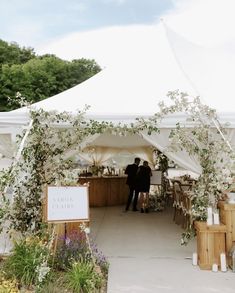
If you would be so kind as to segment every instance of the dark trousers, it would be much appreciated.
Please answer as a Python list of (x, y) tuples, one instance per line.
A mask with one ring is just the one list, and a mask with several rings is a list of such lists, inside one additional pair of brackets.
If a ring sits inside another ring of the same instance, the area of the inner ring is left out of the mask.
[(126, 210), (129, 210), (129, 208), (133, 198), (134, 196), (133, 205), (133, 210), (136, 210), (137, 208), (137, 204), (139, 191), (136, 190), (134, 186), (130, 186), (129, 184), (129, 190), (130, 190), (126, 206)]

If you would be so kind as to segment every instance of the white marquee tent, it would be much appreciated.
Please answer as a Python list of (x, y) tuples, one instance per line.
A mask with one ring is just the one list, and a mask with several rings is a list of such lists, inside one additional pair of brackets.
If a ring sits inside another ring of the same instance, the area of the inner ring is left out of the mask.
[[(148, 51), (143, 59), (133, 60), (130, 55), (129, 61), (103, 70), (88, 80), (74, 87), (47, 99), (34, 104), (32, 107), (37, 109), (41, 108), (47, 111), (67, 111), (72, 113), (84, 109), (85, 105), (91, 105), (85, 116), (100, 121), (111, 121), (115, 123), (121, 122), (127, 124), (134, 121), (136, 117), (146, 117), (158, 111), (158, 102), (164, 99), (168, 91), (178, 89), (194, 96), (198, 95), (202, 96), (204, 102), (210, 106), (215, 107), (219, 112), (220, 122), (230, 122), (227, 139), (231, 144), (235, 145), (235, 112), (230, 112), (235, 110), (235, 99), (233, 99), (232, 82), (235, 59), (232, 55), (229, 63), (227, 59), (227, 51), (221, 50), (207, 50), (194, 45), (184, 39), (168, 28), (164, 30), (157, 30), (153, 36), (157, 41), (156, 47), (152, 48), (156, 53), (154, 59), (148, 59)], [(164, 152), (169, 144), (168, 134), (178, 121), (185, 121), (185, 115), (181, 113), (167, 118), (162, 122), (160, 134), (154, 134), (150, 136), (143, 132), (140, 136), (116, 137), (106, 134), (94, 136), (89, 142), (89, 146), (93, 146), (96, 151), (96, 162), (101, 163), (115, 153), (127, 150), (136, 154), (141, 154), (146, 158), (150, 157), (150, 146), (153, 146)], [(14, 151), (14, 144), (16, 134), (22, 131), (29, 124), (29, 116), (27, 107), (6, 113), (0, 113), (0, 152), (7, 158), (12, 158)], [(184, 168), (200, 173), (200, 167), (196, 159), (183, 152), (177, 154), (167, 153), (168, 157)]]

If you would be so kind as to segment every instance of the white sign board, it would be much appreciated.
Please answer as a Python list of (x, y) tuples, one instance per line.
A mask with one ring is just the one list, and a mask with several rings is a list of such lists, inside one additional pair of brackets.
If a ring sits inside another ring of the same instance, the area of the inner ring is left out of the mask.
[(162, 171), (156, 170), (152, 170), (152, 175), (150, 180), (150, 184), (153, 185), (161, 185), (162, 183)]
[(89, 208), (88, 187), (86, 186), (47, 186), (47, 205), (46, 218), (48, 222), (70, 222), (85, 221), (89, 221)]

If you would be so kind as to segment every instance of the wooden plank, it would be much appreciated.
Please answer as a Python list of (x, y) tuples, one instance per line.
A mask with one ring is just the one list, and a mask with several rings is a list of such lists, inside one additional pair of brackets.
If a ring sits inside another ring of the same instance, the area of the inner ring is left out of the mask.
[(228, 203), (225, 201), (219, 201), (218, 204), (218, 208), (225, 210), (230, 210), (235, 211), (235, 204)]
[(129, 189), (126, 183), (126, 177), (120, 177), (117, 176), (113, 177), (95, 177), (79, 178), (79, 184), (89, 183), (89, 192), (90, 206), (93, 207), (111, 206), (118, 205), (122, 205), (126, 203), (128, 197)]
[(225, 235), (222, 233), (214, 233), (214, 258), (213, 263), (217, 263), (220, 268), (220, 255), (221, 253), (225, 253), (226, 251), (225, 239)]
[(227, 255), (228, 253), (232, 247), (235, 241), (235, 204), (229, 204), (224, 201), (220, 201), (218, 204), (218, 206), (220, 210), (220, 218), (222, 223), (226, 225), (227, 229), (226, 238), (226, 251)]
[(205, 233), (198, 232), (197, 235), (197, 241), (198, 259), (199, 267), (202, 269), (208, 269), (208, 248), (207, 250), (208, 244), (208, 235), (209, 234)]
[(120, 197), (119, 200), (119, 204), (124, 204), (128, 201), (127, 200), (129, 193), (129, 187), (126, 183), (126, 179), (125, 179), (121, 181), (120, 182), (119, 189), (119, 193)]
[(81, 231), (80, 224), (81, 226), (81, 222), (69, 222), (68, 224), (67, 222), (64, 230), (64, 233), (66, 233), (66, 235), (68, 238), (70, 234), (74, 234), (74, 232), (78, 232)]
[(226, 225), (226, 213), (224, 209), (220, 209), (219, 215), (220, 217), (220, 222)]
[(207, 240), (207, 245), (206, 250), (207, 248), (207, 253), (208, 259), (207, 257), (206, 262), (210, 268), (211, 270), (213, 263), (217, 262), (217, 260), (219, 256), (218, 254), (218, 257), (215, 253), (215, 245), (216, 247), (215, 238), (215, 234), (217, 233), (213, 233), (209, 232), (210, 233), (207, 233), (206, 232), (208, 241)]
[(207, 270), (211, 270), (214, 263), (220, 265), (220, 254), (225, 251), (225, 244), (226, 226), (224, 225), (217, 225), (207, 226), (206, 222), (201, 222), (197, 221), (194, 223), (197, 234), (197, 248), (198, 258), (199, 268)]
[(195, 221), (194, 224), (196, 229), (200, 230), (200, 232), (210, 232), (208, 231), (215, 232), (226, 232), (227, 230), (226, 225), (222, 224), (218, 225), (207, 225), (207, 223), (205, 222), (199, 221)]
[(113, 178), (108, 181), (109, 182), (108, 187), (109, 188), (108, 193), (108, 202), (107, 204), (108, 206), (117, 205), (119, 204), (119, 190), (120, 180), (115, 178)]
[(234, 210), (231, 214), (231, 219), (232, 227), (231, 225), (232, 236), (232, 240), (235, 241), (235, 212)]
[(227, 232), (226, 235), (226, 253), (228, 254), (233, 245), (233, 241), (232, 232)]

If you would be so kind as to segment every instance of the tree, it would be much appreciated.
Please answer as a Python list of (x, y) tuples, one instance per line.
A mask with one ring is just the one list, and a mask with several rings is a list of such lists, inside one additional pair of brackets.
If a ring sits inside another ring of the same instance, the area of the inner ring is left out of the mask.
[(33, 48), (25, 48), (27, 47), (20, 48), (18, 44), (16, 43), (12, 43), (8, 44), (8, 43), (2, 40), (0, 40), (0, 65), (7, 64), (11, 65), (16, 64), (21, 64), (26, 62), (33, 58), (37, 57), (36, 56)]
[(97, 63), (93, 60), (81, 59), (77, 59), (70, 62), (61, 59), (53, 55), (48, 54), (41, 56), (37, 56), (33, 53), (33, 49), (21, 48), (16, 44), (9, 45), (5, 42), (0, 40), (0, 56), (3, 58), (0, 61), (1, 68), (0, 71), (0, 111), (8, 111), (19, 107), (17, 104), (9, 103), (9, 98), (14, 101), (15, 96), (19, 92), (27, 101), (36, 102), (57, 94), (84, 81), (100, 71), (101, 69)]

